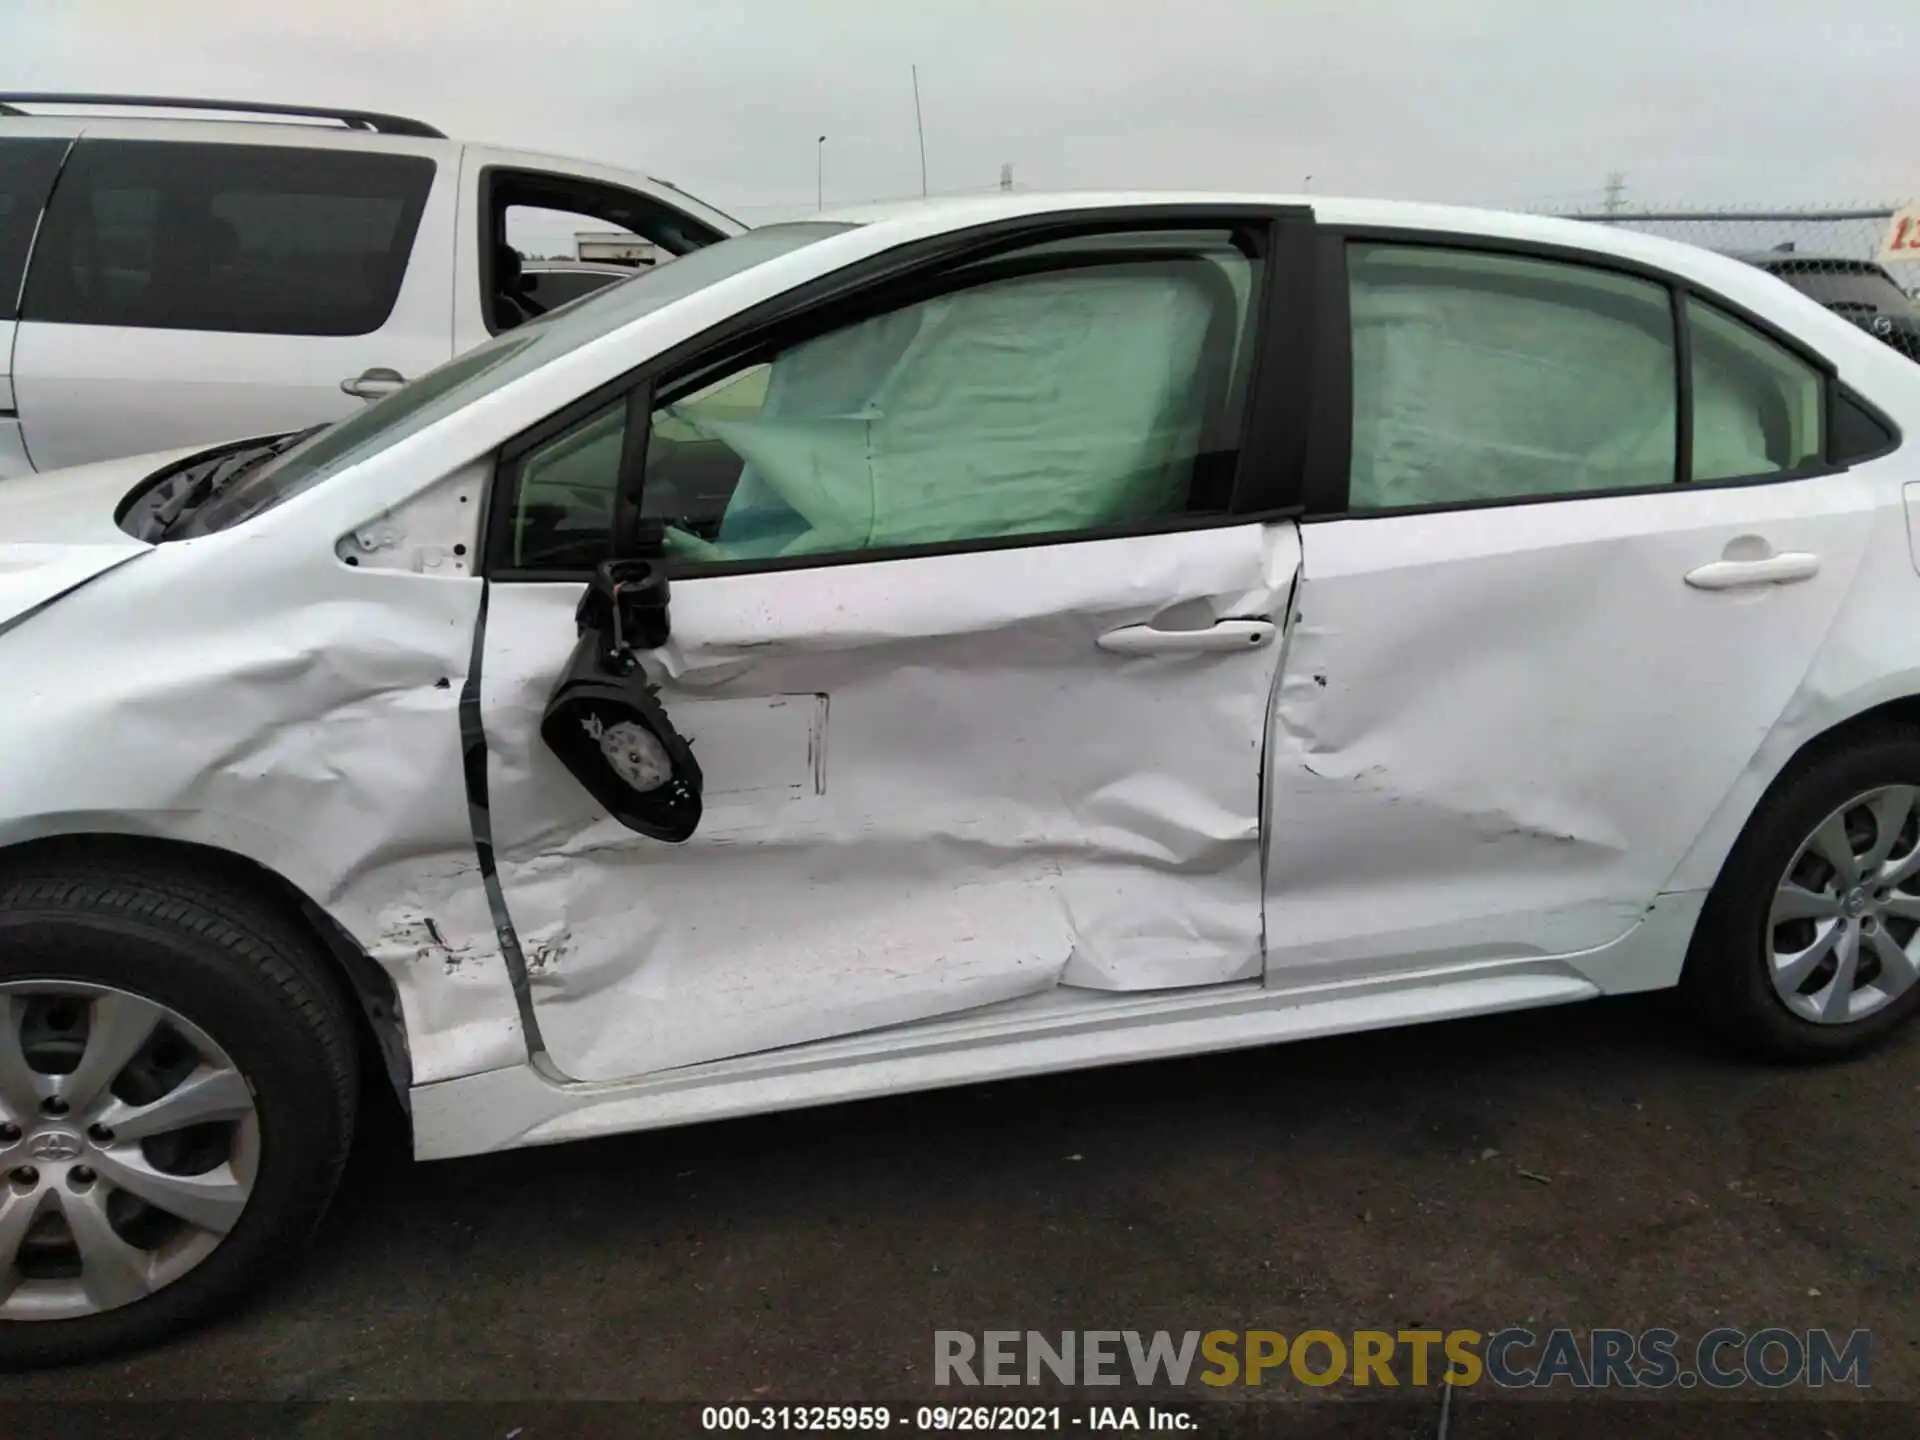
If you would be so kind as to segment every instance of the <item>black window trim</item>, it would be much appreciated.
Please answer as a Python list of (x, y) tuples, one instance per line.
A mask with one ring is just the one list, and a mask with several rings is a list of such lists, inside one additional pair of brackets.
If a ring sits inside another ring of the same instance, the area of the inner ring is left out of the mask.
[[(1224, 513), (1170, 515), (1142, 523), (1078, 530), (884, 547), (842, 553), (707, 563), (676, 561), (669, 568), (674, 579), (692, 579), (916, 559), (951, 554), (1081, 543), (1296, 518), (1302, 513), (1301, 473), (1314, 397), (1313, 340), (1318, 310), (1314, 270), (1314, 219), (1310, 206), (1204, 203), (1054, 212), (990, 222), (894, 248), (737, 314), (606, 383), (508, 440), (497, 453), (480, 572), (489, 581), (554, 583), (590, 580), (591, 571), (515, 567), (512, 563), (512, 502), (520, 459), (558, 433), (625, 396), (631, 405), (652, 394), (686, 375), (751, 351), (774, 334), (798, 330), (816, 334), (904, 302), (955, 270), (1028, 245), (1146, 229), (1250, 227), (1263, 234), (1264, 257), (1250, 302), (1256, 347), (1243, 402), (1242, 437), (1230, 506)], [(624, 450), (615, 512), (631, 515), (646, 446), (629, 444)], [(1269, 385), (1299, 382), (1274, 394)]]
[(474, 222), (478, 230), (478, 303), (484, 328), (490, 336), (507, 332), (494, 325), (492, 304), (494, 297), (494, 244), (505, 243), (504, 212), (500, 212), (501, 234), (494, 235), (495, 185), (512, 183), (515, 179), (556, 181), (615, 194), (625, 194), (679, 217), (688, 230), (702, 235), (702, 244), (716, 243), (727, 236), (707, 222), (658, 197), (614, 181), (557, 170), (517, 164), (484, 164), (478, 171), (476, 185), (478, 200)]
[(1855, 465), (1869, 463), (1885, 458), (1901, 448), (1904, 437), (1900, 427), (1884, 410), (1835, 376), (1830, 379), (1826, 422), (1830, 443), (1839, 406), (1844, 403), (1859, 409), (1888, 434), (1888, 443), (1875, 449), (1847, 456), (1834, 462), (1836, 471), (1844, 472)]
[[(1749, 487), (1825, 477), (1892, 453), (1903, 443), (1900, 429), (1880, 409), (1839, 380), (1837, 365), (1830, 358), (1761, 315), (1705, 286), (1632, 258), (1569, 245), (1465, 232), (1372, 225), (1321, 225), (1316, 276), (1321, 323), (1316, 332), (1319, 396), (1306, 470), (1303, 523), (1385, 520), (1405, 516), (1663, 494), (1677, 491)], [(1676, 368), (1679, 399), (1676, 480), (1674, 484), (1446, 502), (1377, 510), (1350, 510), (1347, 504), (1352, 458), (1352, 348), (1347, 257), (1350, 246), (1363, 243), (1484, 253), (1565, 263), (1649, 281), (1668, 290), (1675, 323)], [(1686, 311), (1691, 298), (1749, 327), (1819, 373), (1823, 380), (1820, 460), (1793, 470), (1699, 482), (1691, 481), (1692, 390), (1690, 329)], [(1874, 454), (1832, 459), (1834, 413), (1841, 396), (1871, 414), (1894, 439)]]
[[(18, 282), (11, 296), (4, 297), (4, 304), (0, 304), (0, 320), (18, 322), (37, 245), (54, 192), (80, 138), (78, 134), (67, 136), (36, 134), (11, 138), (26, 142), (42, 141), (65, 145), (42, 194), (34, 216), (33, 227), (21, 260)], [(11, 410), (3, 410), (0, 415), (10, 417), (15, 413)]]

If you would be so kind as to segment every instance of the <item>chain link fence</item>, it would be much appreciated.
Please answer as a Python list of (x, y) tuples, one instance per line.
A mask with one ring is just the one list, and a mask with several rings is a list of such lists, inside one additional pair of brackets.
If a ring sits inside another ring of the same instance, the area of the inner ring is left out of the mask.
[(1920, 263), (1879, 259), (1891, 219), (1905, 202), (1814, 208), (1725, 207), (1631, 210), (1620, 207), (1557, 212), (1563, 217), (1646, 232), (1733, 256), (1772, 274), (1914, 358), (1920, 359)]
[[(1585, 210), (1560, 213), (1569, 218), (1639, 230), (1745, 258), (1778, 256), (1811, 266), (1823, 261), (1842, 262), (1836, 269), (1850, 269), (1862, 262), (1876, 263), (1891, 218), (1906, 202), (1827, 207), (1768, 209), (1752, 207), (1680, 208), (1656, 210)], [(1920, 263), (1896, 262), (1883, 266), (1905, 291), (1920, 289)]]

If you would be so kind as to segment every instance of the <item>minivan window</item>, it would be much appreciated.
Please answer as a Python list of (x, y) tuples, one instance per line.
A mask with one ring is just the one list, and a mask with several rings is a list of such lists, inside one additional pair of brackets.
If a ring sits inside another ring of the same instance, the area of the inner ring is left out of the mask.
[(433, 160), (411, 155), (279, 146), (83, 140), (76, 145), (53, 193), (26, 286), (21, 312), (26, 320), (93, 325), (318, 336), (369, 334), (384, 325), (396, 302), (435, 169)]
[(248, 474), (203, 506), (182, 533), (201, 534), (234, 525), (405, 439), (468, 404), (633, 321), (704, 288), (855, 226), (843, 223), (799, 222), (766, 226), (677, 258), (549, 315), (538, 317), (458, 357)]
[(62, 138), (0, 138), (0, 321), (15, 318), (26, 263), (41, 212), (70, 142)]

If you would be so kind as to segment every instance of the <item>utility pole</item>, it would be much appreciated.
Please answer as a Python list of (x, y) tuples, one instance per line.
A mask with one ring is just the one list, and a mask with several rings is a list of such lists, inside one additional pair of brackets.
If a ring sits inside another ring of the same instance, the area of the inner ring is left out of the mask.
[(924, 130), (917, 76), (917, 63), (912, 68), (914, 102), (919, 152), (923, 199), (928, 195), (927, 172), (924, 139)]
[(827, 138), (824, 134), (818, 137), (816, 153), (816, 211), (823, 210), (823, 187), (824, 145)]
[(1623, 194), (1625, 189), (1626, 178), (1624, 172), (1616, 171), (1609, 173), (1605, 189), (1606, 199), (1604, 205), (1605, 214), (1616, 215), (1624, 206)]

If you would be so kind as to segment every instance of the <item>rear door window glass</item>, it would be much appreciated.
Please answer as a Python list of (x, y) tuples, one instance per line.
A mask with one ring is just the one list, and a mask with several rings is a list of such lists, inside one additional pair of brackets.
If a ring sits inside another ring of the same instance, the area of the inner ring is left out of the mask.
[(14, 319), (28, 256), (41, 213), (70, 142), (61, 138), (0, 138), (0, 320)]
[(421, 156), (293, 147), (84, 140), (75, 147), (50, 203), (22, 306), (23, 319), (64, 323), (289, 335), (355, 335), (379, 330), (394, 307), (436, 167)]
[(1697, 482), (1753, 477), (1799, 471), (1818, 464), (1821, 458), (1825, 377), (1813, 366), (1745, 324), (1694, 298), (1688, 304), (1694, 402), (1692, 479)]
[(1585, 266), (1521, 256), (1424, 247), (1364, 244), (1349, 248), (1354, 378), (1353, 466), (1349, 507), (1358, 511), (1577, 495), (1672, 485), (1677, 479), (1678, 392), (1675, 336), (1669, 291), (1655, 283)]

